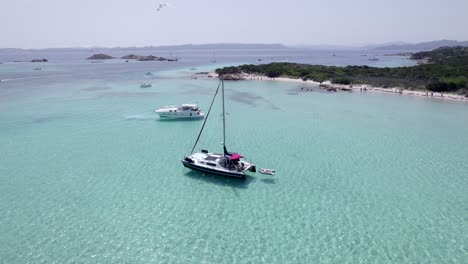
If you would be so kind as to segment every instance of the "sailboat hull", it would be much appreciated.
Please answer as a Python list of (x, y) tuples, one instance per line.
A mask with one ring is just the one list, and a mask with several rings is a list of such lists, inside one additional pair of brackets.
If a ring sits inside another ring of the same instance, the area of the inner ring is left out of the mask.
[(184, 160), (181, 160), (181, 161), (185, 167), (202, 172), (203, 172), (219, 176), (229, 177), (232, 178), (245, 179), (245, 175), (244, 173), (230, 172), (213, 169), (208, 168), (197, 165)]
[[(221, 79), (221, 82), (217, 89), (213, 98), (205, 120), (193, 147), (190, 155), (181, 160), (184, 166), (191, 169), (207, 173), (214, 175), (234, 178), (245, 179), (245, 175), (244, 173), (248, 171), (255, 172), (256, 170), (255, 166), (249, 162), (240, 159), (244, 157), (237, 153), (231, 153), (227, 151), (225, 143), (226, 141), (226, 137), (224, 97), (224, 83)], [(221, 86), (222, 96), (222, 103), (223, 135), (223, 144), (224, 154), (210, 153), (206, 150), (202, 150), (201, 152), (194, 153), (194, 150), (197, 144), (207, 120), (220, 86)]]

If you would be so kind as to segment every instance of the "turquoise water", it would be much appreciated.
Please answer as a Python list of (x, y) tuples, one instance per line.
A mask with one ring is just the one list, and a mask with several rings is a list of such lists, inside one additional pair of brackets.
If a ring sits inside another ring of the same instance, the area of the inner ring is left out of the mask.
[[(50, 74), (68, 74), (76, 77), (49, 77), (3, 82), (0, 87), (0, 247), (0, 263), (465, 263), (468, 258), (467, 238), (468, 202), (468, 104), (431, 99), (372, 93), (325, 93), (317, 90), (302, 92), (303, 84), (262, 81), (226, 82), (227, 144), (229, 150), (239, 152), (261, 167), (274, 168), (278, 173), (274, 176), (252, 174), (244, 181), (215, 177), (190, 171), (182, 166), (179, 160), (191, 150), (202, 121), (161, 122), (152, 111), (159, 106), (195, 102), (207, 110), (218, 81), (209, 79), (191, 79), (188, 68), (175, 66), (146, 69), (115, 63), (115, 68), (97, 68), (95, 75), (80, 76), (81, 71), (70, 72), (69, 68), (57, 64)], [(221, 108), (218, 100), (198, 146), (221, 152)], [(21, 77), (28, 76), (24, 66), (7, 65), (10, 73), (3, 72), (3, 80), (14, 72)], [(139, 83), (149, 79), (153, 86), (146, 89), (139, 89)], [(156, 72), (152, 78), (143, 75), (148, 69)], [(201, 70), (215, 67), (198, 65)]]

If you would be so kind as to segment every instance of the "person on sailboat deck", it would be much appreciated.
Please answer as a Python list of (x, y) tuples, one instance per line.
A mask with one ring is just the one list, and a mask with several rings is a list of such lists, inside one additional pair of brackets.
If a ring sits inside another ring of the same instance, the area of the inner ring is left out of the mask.
[(241, 162), (239, 162), (239, 159), (235, 159), (237, 160), (233, 160), (234, 168), (239, 171), (242, 171), (244, 168), (244, 164)]
[[(234, 154), (227, 156), (229, 157), (228, 160), (229, 169), (232, 170), (242, 171), (244, 167), (239, 165), (240, 158), (243, 158), (243, 156), (237, 153), (232, 153)], [(243, 165), (242, 162), (241, 164)]]

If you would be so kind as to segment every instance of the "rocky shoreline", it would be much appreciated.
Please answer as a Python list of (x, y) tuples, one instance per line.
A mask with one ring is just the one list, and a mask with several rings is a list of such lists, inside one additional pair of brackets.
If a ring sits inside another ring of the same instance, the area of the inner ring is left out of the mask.
[(48, 62), (48, 60), (43, 58), (44, 59), (34, 59), (30, 61), (32, 62)]

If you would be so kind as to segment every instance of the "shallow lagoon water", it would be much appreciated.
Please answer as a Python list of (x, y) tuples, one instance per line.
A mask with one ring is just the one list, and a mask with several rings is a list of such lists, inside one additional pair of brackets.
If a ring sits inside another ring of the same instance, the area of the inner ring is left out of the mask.
[[(374, 93), (326, 93), (315, 90), (303, 92), (303, 84), (266, 81), (226, 82), (227, 134), (226, 143), (230, 151), (238, 151), (260, 167), (275, 168), (276, 176), (252, 174), (244, 181), (215, 177), (190, 171), (182, 166), (180, 159), (190, 151), (202, 121), (162, 122), (152, 111), (158, 106), (194, 102), (207, 109), (218, 82), (211, 79), (190, 79), (189, 64), (170, 65), (138, 64), (127, 66), (122, 62), (109, 65), (90, 65), (95, 70), (86, 70), (87, 64), (56, 65), (53, 76), (4, 82), (0, 87), (0, 199), (0, 259), (6, 263), (345, 263), (464, 263), (467, 259), (468, 149), (468, 103)], [(217, 100), (198, 147), (221, 151), (221, 108)], [(3, 64), (10, 72), (2, 71), (2, 79), (12, 76), (29, 77), (26, 65)], [(138, 83), (151, 80), (152, 88), (140, 89)], [(201, 69), (216, 67), (197, 62), (192, 64)], [(148, 70), (156, 73), (151, 77), (144, 76)]]

